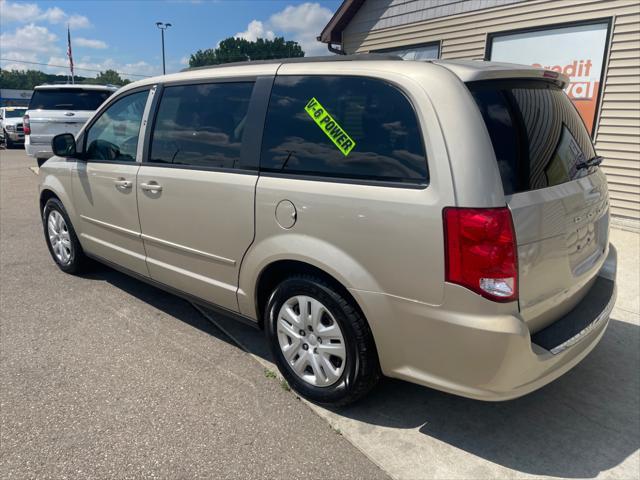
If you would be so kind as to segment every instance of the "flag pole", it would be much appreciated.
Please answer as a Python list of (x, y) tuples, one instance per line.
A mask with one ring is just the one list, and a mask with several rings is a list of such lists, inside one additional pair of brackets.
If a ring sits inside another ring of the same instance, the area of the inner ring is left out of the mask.
[(69, 59), (69, 63), (71, 76), (71, 83), (75, 85), (74, 72), (74, 67), (72, 53), (70, 30), (69, 25), (68, 26), (68, 46), (67, 55)]

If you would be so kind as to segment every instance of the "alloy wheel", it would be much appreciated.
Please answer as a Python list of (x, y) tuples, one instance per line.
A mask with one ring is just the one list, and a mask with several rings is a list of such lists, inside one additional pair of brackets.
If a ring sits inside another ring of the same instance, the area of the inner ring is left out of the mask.
[(61, 264), (66, 265), (71, 261), (72, 255), (72, 245), (68, 227), (62, 215), (57, 210), (51, 210), (47, 222), (47, 228), (50, 244), (56, 258)]
[(346, 347), (343, 333), (338, 323), (326, 306), (319, 301), (309, 296), (299, 295), (288, 299), (281, 307), (276, 321), (279, 346), (286, 361), (296, 375), (304, 381), (318, 387), (329, 387), (338, 381), (344, 371), (346, 362)]

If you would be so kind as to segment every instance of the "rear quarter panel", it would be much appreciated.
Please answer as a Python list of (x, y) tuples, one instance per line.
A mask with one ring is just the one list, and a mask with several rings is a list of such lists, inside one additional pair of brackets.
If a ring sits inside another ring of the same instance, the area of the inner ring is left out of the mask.
[(501, 179), (490, 138), (480, 112), (468, 88), (458, 77), (448, 70), (434, 65), (432, 69), (421, 71), (415, 79), (423, 85), (428, 96), (431, 100), (444, 136), (455, 193), (455, 202), (451, 206), (478, 208), (500, 207), (506, 205)]

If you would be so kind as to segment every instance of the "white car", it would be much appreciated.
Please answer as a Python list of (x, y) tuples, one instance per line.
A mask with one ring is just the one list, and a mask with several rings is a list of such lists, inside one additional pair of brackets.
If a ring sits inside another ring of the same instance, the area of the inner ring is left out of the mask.
[(95, 110), (117, 90), (115, 86), (93, 85), (70, 85), (44, 85), (35, 87), (28, 109), (24, 118), (25, 150), (28, 155), (36, 158), (39, 166), (52, 156), (51, 141), (56, 134), (69, 133), (76, 135), (84, 124), (92, 115)]
[(16, 144), (23, 143), (24, 141), (23, 124), (23, 117), (26, 111), (26, 107), (2, 107), (0, 110), (0, 134), (2, 143), (4, 144), (9, 148)]

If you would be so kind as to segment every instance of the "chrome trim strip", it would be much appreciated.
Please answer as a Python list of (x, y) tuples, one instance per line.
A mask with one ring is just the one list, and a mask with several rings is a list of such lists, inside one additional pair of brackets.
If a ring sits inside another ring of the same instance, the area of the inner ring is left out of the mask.
[(84, 215), (79, 215), (82, 219), (99, 226), (116, 231), (116, 232), (125, 234), (131, 236), (135, 238), (141, 238), (141, 233), (136, 231), (117, 226), (112, 224), (88, 217)]
[[(147, 264), (153, 265), (176, 274), (182, 275), (190, 279), (199, 281), (215, 287), (227, 290), (227, 291), (235, 293), (236, 287), (200, 274), (154, 259), (147, 256), (146, 258)], [(150, 268), (150, 273), (152, 272)], [(151, 274), (152, 278), (153, 274)]]
[(206, 258), (212, 260), (233, 266), (237, 265), (235, 260), (234, 260), (212, 254), (164, 240), (144, 234), (141, 234), (141, 238), (146, 241), (171, 248), (194, 255), (198, 255)]
[(550, 350), (553, 355), (556, 355), (571, 347), (579, 342), (591, 332), (597, 328), (602, 322), (609, 318), (610, 315), (615, 303), (617, 293), (617, 289), (615, 286), (613, 293), (609, 301), (603, 311), (598, 315), (594, 321), (581, 331), (563, 343)]
[(82, 233), (81, 237), (94, 242), (98, 244), (111, 249), (130, 256), (135, 258), (144, 262), (146, 260), (145, 256), (130, 250), (126, 249), (105, 241), (84, 233)]

